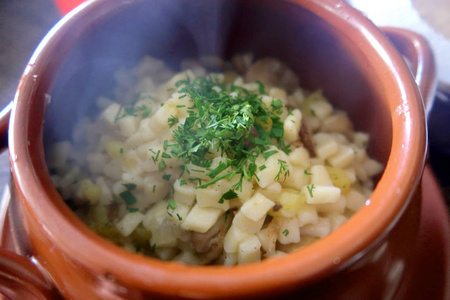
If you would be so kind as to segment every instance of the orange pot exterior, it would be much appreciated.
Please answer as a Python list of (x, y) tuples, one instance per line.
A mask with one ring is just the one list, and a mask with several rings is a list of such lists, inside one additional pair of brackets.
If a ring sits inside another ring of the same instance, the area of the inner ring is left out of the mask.
[[(269, 55), (277, 56), (293, 67), (306, 87), (312, 89), (321, 87), (334, 104), (347, 112), (358, 128), (370, 132), (372, 140), (371, 154), (386, 164), (386, 168), (367, 204), (347, 222), (324, 239), (289, 255), (233, 268), (217, 266), (199, 267), (155, 260), (130, 253), (101, 238), (85, 226), (66, 205), (52, 184), (44, 159), (44, 144), (49, 135), (49, 128), (56, 130), (54, 124), (72, 126), (74, 111), (85, 111), (89, 104), (78, 102), (58, 99), (61, 83), (70, 82), (69, 87), (76, 97), (87, 79), (77, 73), (81, 67), (83, 75), (105, 55), (120, 60), (127, 55), (139, 57), (145, 53), (175, 60), (181, 57), (216, 50), (203, 47), (201, 40), (206, 34), (194, 35), (204, 27), (201, 16), (209, 16), (219, 5), (214, 1), (174, 1), (174, 6), (166, 5), (167, 1), (98, 0), (83, 4), (61, 21), (42, 42), (33, 56), (21, 80), (11, 116), (10, 143), (11, 160), (18, 201), (9, 213), (16, 227), (23, 227), (32, 246), (29, 250), (64, 296), (71, 299), (220, 298), (249, 298), (366, 299), (378, 299), (395, 295), (402, 285), (403, 271), (416, 237), (420, 213), (420, 181), (426, 154), (426, 129), (424, 107), (416, 84), (401, 56), (380, 30), (347, 4), (338, 0), (246, 1), (221, 1), (220, 12), (233, 15), (221, 29), (220, 34), (230, 34), (222, 43), (222, 55), (251, 50), (258, 56)], [(175, 31), (163, 38), (151, 29), (158, 25)], [(420, 85), (432, 91), (434, 76), (429, 76)], [(147, 43), (131, 51), (128, 47), (144, 37)], [(111, 29), (117, 40), (102, 40)], [(131, 36), (127, 30), (138, 28), (144, 30)], [(434, 72), (431, 59), (425, 66), (427, 71)], [(46, 105), (47, 94), (55, 95), (50, 105)]]

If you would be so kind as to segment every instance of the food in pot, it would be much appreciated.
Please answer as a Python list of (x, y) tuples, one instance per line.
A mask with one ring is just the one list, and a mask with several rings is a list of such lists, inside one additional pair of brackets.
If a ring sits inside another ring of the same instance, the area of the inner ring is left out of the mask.
[(101, 111), (95, 120), (82, 120), (74, 133), (72, 141), (63, 141), (55, 144), (47, 159), (55, 185), (63, 197), (84, 222), (99, 234), (130, 250), (164, 260), (170, 260), (193, 264), (217, 264), (232, 265), (256, 262), (262, 259), (291, 252), (326, 236), (364, 206), (374, 187), (373, 177), (382, 171), (382, 165), (367, 155), (368, 134), (353, 131), (352, 123), (344, 112), (335, 110), (321, 91), (308, 92), (299, 86), (299, 80), (286, 64), (274, 58), (263, 58), (254, 62), (251, 55), (237, 55), (229, 62), (219, 64), (225, 66), (224, 73), (208, 73), (200, 62), (189, 60), (182, 62), (183, 71), (175, 74), (156, 58), (147, 57), (132, 70), (121, 70), (116, 75), (118, 82), (115, 101), (102, 97), (96, 102)]

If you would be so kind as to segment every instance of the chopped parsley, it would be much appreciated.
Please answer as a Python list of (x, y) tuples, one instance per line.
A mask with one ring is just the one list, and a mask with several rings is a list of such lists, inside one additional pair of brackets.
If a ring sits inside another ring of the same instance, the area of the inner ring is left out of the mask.
[(132, 190), (136, 189), (137, 185), (132, 183), (128, 183), (130, 184), (121, 184), (128, 190)]
[(218, 202), (220, 203), (224, 203), (224, 200), (229, 200), (234, 199), (238, 197), (238, 194), (232, 190), (231, 189), (229, 190), (225, 193), (222, 196), (219, 200)]
[(131, 205), (137, 202), (136, 198), (129, 189), (125, 191), (121, 192), (119, 195), (125, 202), (127, 205)]
[(311, 198), (315, 197), (313, 195), (313, 191), (315, 187), (314, 184), (310, 184), (312, 185), (307, 185), (307, 188), (310, 196)]
[(282, 232), (284, 236), (288, 236), (289, 235), (289, 231), (290, 230), (286, 229)]
[[(185, 164), (190, 164), (209, 170), (206, 175), (212, 179), (202, 184), (200, 178), (198, 188), (205, 188), (223, 179), (230, 180), (237, 174), (239, 181), (232, 186), (232, 190), (241, 190), (243, 180), (258, 179), (255, 172), (262, 167), (256, 165), (256, 159), (260, 154), (266, 159), (278, 152), (278, 150), (270, 150), (270, 146), (276, 146), (287, 154), (291, 151), (289, 146), (284, 143), (284, 128), (280, 118), (283, 106), (282, 100), (273, 99), (269, 108), (264, 104), (260, 95), (265, 93), (264, 86), (258, 82), (259, 94), (252, 93), (242, 87), (232, 86), (230, 91), (227, 91), (225, 86), (211, 76), (206, 76), (192, 80), (188, 78), (175, 83), (180, 94), (188, 95), (191, 106), (187, 108), (187, 116), (184, 122), (174, 129), (172, 136), (175, 143), (168, 146), (167, 153)], [(210, 153), (219, 152), (222, 157), (227, 157), (226, 161), (211, 169), (212, 159)], [(286, 163), (280, 165), (280, 174), (289, 175)], [(178, 119), (171, 116), (168, 120), (169, 127), (179, 123)], [(193, 182), (196, 178), (188, 178)]]
[(146, 106), (147, 105), (143, 105), (137, 106), (134, 105), (130, 106), (120, 106), (120, 107), (115, 117), (114, 122), (116, 122), (119, 120), (128, 116), (138, 117), (140, 113), (141, 118), (145, 118), (149, 116), (152, 110), (151, 108)]

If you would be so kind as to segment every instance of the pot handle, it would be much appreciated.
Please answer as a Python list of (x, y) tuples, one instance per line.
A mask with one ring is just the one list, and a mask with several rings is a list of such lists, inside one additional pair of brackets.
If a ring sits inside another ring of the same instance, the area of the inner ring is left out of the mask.
[(382, 30), (392, 43), (403, 56), (415, 79), (423, 99), (426, 110), (427, 113), (432, 105), (437, 84), (435, 63), (433, 54), (430, 46), (424, 37), (412, 31), (406, 29), (391, 27), (381, 27)]

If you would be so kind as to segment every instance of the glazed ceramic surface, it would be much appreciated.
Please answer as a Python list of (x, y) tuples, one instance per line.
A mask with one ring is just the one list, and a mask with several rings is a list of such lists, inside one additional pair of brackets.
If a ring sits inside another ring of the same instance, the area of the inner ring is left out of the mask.
[[(426, 130), (424, 108), (417, 86), (402, 58), (382, 32), (355, 10), (343, 2), (334, 0), (260, 1), (159, 1), (99, 0), (85, 3), (67, 15), (46, 37), (33, 55), (21, 81), (12, 111), (9, 136), (12, 168), (17, 195), (11, 209), (13, 227), (25, 231), (27, 239), (18, 242), (26, 255), (31, 255), (65, 297), (75, 299), (160, 298), (239, 298), (248, 297), (328, 299), (375, 299), (390, 298), (401, 292), (402, 281), (419, 228), (421, 195), (419, 185), (426, 155)], [(176, 65), (182, 58), (215, 55), (226, 58), (235, 53), (250, 51), (257, 56), (276, 56), (293, 68), (307, 89), (321, 88), (335, 106), (346, 111), (358, 129), (371, 133), (370, 153), (387, 166), (373, 194), (362, 209), (346, 223), (327, 237), (295, 253), (261, 262), (232, 268), (219, 266), (197, 267), (156, 260), (133, 254), (101, 238), (83, 224), (66, 205), (53, 186), (45, 164), (44, 151), (46, 144), (70, 136), (73, 126), (81, 117), (93, 114), (95, 97), (108, 91), (113, 81), (113, 71), (122, 65), (131, 65), (144, 55), (156, 56)], [(426, 43), (419, 37), (403, 31), (388, 29), (388, 33), (397, 44), (405, 48), (415, 69), (420, 86), (425, 93), (432, 93), (434, 80), (432, 63), (421, 56), (430, 57)]]

